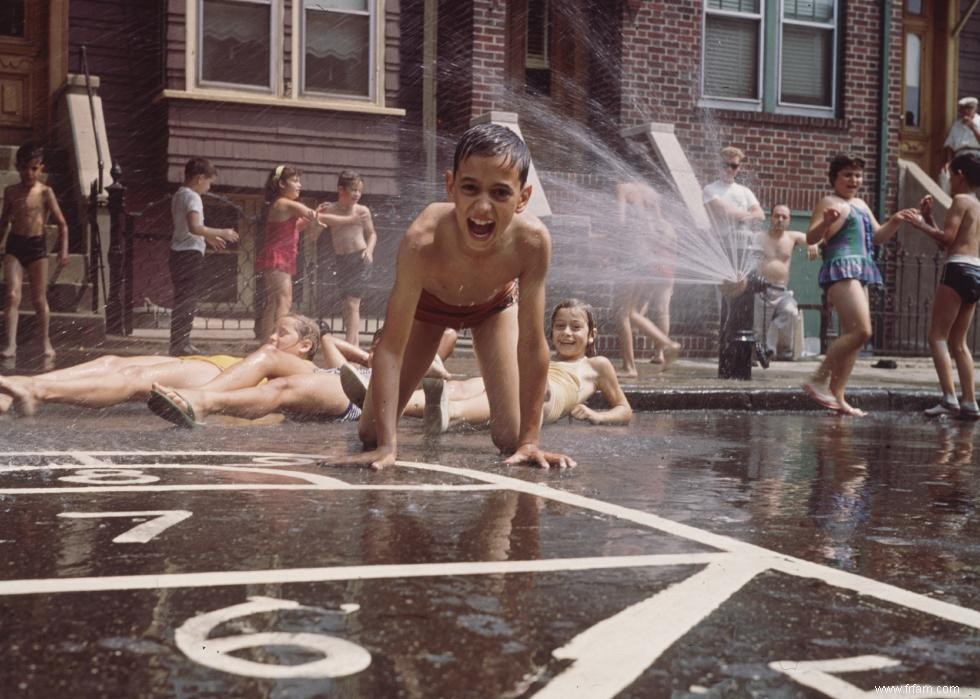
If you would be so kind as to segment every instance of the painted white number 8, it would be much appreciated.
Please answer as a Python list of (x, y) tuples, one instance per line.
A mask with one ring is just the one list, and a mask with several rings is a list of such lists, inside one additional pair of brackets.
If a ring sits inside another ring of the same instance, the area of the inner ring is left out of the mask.
[[(371, 655), (364, 648), (346, 640), (321, 634), (303, 633), (263, 632), (212, 638), (207, 637), (213, 628), (229, 620), (261, 612), (302, 608), (297, 602), (257, 596), (249, 598), (248, 602), (202, 614), (188, 620), (175, 631), (175, 641), (178, 648), (191, 659), (209, 667), (234, 674), (259, 678), (330, 678), (351, 675), (366, 669), (371, 664)], [(270, 665), (232, 656), (233, 651), (260, 646), (294, 646), (322, 654), (322, 659), (296, 665)]]

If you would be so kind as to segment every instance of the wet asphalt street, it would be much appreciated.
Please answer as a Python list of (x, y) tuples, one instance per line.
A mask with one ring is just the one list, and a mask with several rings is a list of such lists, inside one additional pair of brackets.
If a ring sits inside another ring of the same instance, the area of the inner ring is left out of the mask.
[(574, 455), (580, 467), (566, 473), (502, 467), (484, 432), (455, 432), (427, 441), (410, 421), (402, 432), (402, 466), (380, 473), (321, 464), (358, 449), (351, 425), (212, 425), (194, 432), (176, 431), (135, 405), (100, 413), (52, 407), (35, 419), (0, 422), (0, 697), (272, 697), (851, 697), (883, 687), (932, 686), (934, 696), (979, 696), (980, 678), (980, 459), (974, 452), (980, 425), (885, 411), (857, 421), (814, 412), (768, 413), (710, 411), (639, 414), (629, 429), (563, 423), (546, 428), (544, 446)]

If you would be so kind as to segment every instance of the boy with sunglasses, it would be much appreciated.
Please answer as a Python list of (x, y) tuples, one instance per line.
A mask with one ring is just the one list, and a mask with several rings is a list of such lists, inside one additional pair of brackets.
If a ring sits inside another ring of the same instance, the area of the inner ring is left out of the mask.
[(735, 147), (727, 147), (721, 150), (720, 173), (719, 179), (707, 185), (703, 190), (703, 201), (719, 233), (732, 235), (727, 244), (736, 249), (747, 249), (751, 247), (754, 239), (753, 225), (757, 221), (764, 221), (765, 215), (758, 200), (749, 188), (734, 181), (745, 157), (744, 152)]
[(7, 343), (0, 354), (3, 358), (12, 358), (16, 355), (20, 300), (25, 269), (30, 283), (32, 301), (41, 335), (42, 350), (46, 359), (56, 356), (49, 335), (50, 312), (47, 300), (48, 252), (46, 243), (45, 228), (49, 218), (54, 220), (59, 232), (57, 265), (65, 267), (68, 261), (68, 228), (52, 189), (39, 180), (39, 175), (43, 167), (43, 149), (32, 144), (24, 144), (16, 152), (16, 166), (21, 181), (5, 188), (3, 195), (3, 207), (0, 216), (0, 238), (10, 228), (4, 249), (3, 266), (7, 307), (5, 315)]

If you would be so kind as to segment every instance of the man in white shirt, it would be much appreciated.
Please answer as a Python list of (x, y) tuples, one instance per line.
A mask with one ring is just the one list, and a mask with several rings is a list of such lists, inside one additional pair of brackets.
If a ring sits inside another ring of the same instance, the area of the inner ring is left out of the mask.
[(964, 97), (958, 101), (958, 118), (950, 128), (943, 147), (944, 163), (939, 179), (939, 183), (946, 193), (950, 194), (949, 164), (956, 155), (972, 152), (980, 152), (980, 117), (977, 113), (978, 101), (977, 97)]
[(764, 220), (765, 215), (756, 197), (749, 188), (735, 182), (735, 178), (745, 158), (744, 152), (734, 147), (726, 147), (721, 152), (720, 178), (703, 188), (703, 201), (715, 225), (722, 234), (732, 233), (731, 247), (737, 250), (743, 250), (751, 247), (754, 239), (753, 227), (755, 222)]

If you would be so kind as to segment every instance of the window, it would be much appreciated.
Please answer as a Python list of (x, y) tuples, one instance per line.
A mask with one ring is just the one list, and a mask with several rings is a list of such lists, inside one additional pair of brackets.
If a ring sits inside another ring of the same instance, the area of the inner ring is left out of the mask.
[(387, 110), (384, 105), (384, 0), (185, 0), (187, 9), (187, 36), (186, 87), (185, 91), (167, 90), (168, 95), (268, 103), (288, 101), (294, 105), (315, 107), (334, 106), (339, 109), (367, 111)]
[(702, 90), (703, 101), (707, 106), (817, 116), (834, 117), (836, 105), (838, 26), (839, 0), (705, 0)]
[(527, 7), (527, 16), (525, 62), (525, 83), (529, 92), (533, 94), (546, 95), (550, 94), (551, 74), (549, 36), (549, 15), (548, 0), (528, 0)]
[(271, 0), (203, 0), (201, 4), (200, 35), (201, 44), (199, 74), (201, 84), (221, 85), (269, 90), (274, 88), (272, 81), (272, 43), (273, 34)]
[(325, 93), (364, 98), (371, 94), (372, 56), (372, 14), (368, 0), (304, 0), (304, 53), (303, 88), (305, 92)]
[(0, 6), (0, 36), (15, 37), (24, 37), (25, 33), (25, 5), (24, 0), (5, 0)]

